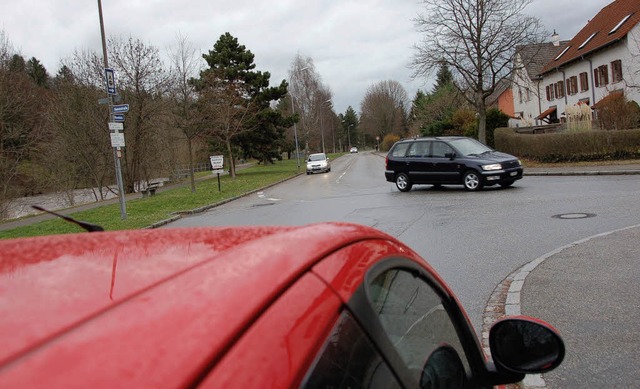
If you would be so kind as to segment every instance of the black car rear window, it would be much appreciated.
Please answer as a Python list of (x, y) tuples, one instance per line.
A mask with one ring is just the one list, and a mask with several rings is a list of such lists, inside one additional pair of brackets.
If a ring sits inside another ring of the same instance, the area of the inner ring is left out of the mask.
[(406, 154), (408, 147), (412, 144), (410, 143), (398, 143), (393, 149), (391, 153), (392, 157), (404, 157)]

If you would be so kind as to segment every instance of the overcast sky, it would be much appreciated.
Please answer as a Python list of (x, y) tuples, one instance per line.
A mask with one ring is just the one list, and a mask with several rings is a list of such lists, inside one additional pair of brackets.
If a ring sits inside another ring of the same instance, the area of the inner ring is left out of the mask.
[[(420, 39), (412, 21), (422, 9), (421, 0), (270, 0), (186, 0), (104, 0), (102, 6), (107, 36), (132, 37), (159, 48), (163, 52), (175, 45), (177, 34), (185, 36), (199, 53), (209, 52), (222, 33), (229, 32), (254, 53), (257, 70), (270, 72), (272, 86), (286, 78), (294, 56), (298, 53), (312, 58), (323, 81), (333, 92), (334, 107), (337, 113), (344, 112), (350, 104), (358, 113), (361, 101), (368, 87), (383, 80), (396, 80), (404, 86), (411, 99), (419, 89), (428, 90), (433, 86), (431, 80), (412, 80), (408, 65), (414, 52), (413, 47)], [(58, 72), (61, 59), (69, 58), (76, 49), (87, 49), (102, 53), (97, 1), (75, 0), (39, 0), (17, 1), (1, 0), (0, 28), (13, 46), (27, 59), (35, 57), (42, 62), (52, 77)], [(556, 30), (563, 39), (570, 39), (602, 8), (612, 0), (534, 0), (526, 11), (540, 19), (548, 31)]]

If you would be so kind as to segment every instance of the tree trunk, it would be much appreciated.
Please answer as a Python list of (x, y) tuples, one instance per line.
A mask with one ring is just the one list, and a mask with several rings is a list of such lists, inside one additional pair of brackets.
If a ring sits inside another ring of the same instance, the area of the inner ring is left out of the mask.
[(192, 140), (191, 138), (187, 138), (189, 165), (190, 174), (191, 188), (191, 192), (194, 193), (196, 192), (195, 178), (194, 175), (194, 167), (192, 151)]
[(487, 145), (486, 138), (486, 109), (485, 102), (482, 96), (477, 96), (476, 103), (476, 107), (478, 111), (478, 140), (484, 144)]
[(227, 149), (229, 162), (229, 172), (231, 176), (232, 180), (236, 178), (235, 165), (233, 157), (232, 148), (230, 139), (227, 139), (226, 142)]

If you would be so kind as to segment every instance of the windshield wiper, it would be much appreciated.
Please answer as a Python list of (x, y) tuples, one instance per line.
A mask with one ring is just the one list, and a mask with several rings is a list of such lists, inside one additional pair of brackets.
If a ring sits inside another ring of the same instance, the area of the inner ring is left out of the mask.
[(63, 219), (66, 221), (76, 224), (84, 229), (89, 232), (97, 232), (104, 231), (104, 228), (98, 225), (82, 221), (79, 221), (67, 216), (48, 210), (42, 207), (35, 205), (31, 205), (34, 209), (48, 213), (54, 215)]

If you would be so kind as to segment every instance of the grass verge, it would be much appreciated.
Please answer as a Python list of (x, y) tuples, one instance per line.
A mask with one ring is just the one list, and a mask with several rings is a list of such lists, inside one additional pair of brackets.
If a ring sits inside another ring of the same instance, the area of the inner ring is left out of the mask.
[[(120, 207), (119, 203), (104, 205), (88, 210), (76, 212), (71, 215), (74, 219), (85, 221), (102, 226), (106, 230), (122, 230), (143, 228), (173, 217), (176, 213), (190, 211), (237, 197), (297, 175), (298, 173), (296, 159), (279, 161), (272, 165), (257, 165), (238, 171), (235, 180), (228, 175), (220, 177), (220, 191), (218, 191), (218, 182), (216, 178), (197, 181), (196, 192), (192, 194), (190, 185), (176, 187), (159, 192), (153, 197), (131, 199), (126, 202), (127, 218), (123, 221), (120, 216)], [(64, 220), (56, 218), (0, 232), (0, 239), (58, 234), (83, 232), (81, 228)], [(342, 154), (329, 155), (334, 159)], [(303, 164), (299, 171), (303, 173), (305, 168)]]

